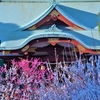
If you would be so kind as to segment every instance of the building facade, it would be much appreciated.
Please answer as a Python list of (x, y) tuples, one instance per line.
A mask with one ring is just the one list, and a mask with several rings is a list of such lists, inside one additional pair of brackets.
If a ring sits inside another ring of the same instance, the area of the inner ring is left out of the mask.
[(63, 60), (64, 56), (68, 57), (68, 60), (71, 60), (75, 58), (75, 55), (80, 54), (99, 54), (100, 52), (100, 22), (100, 7), (99, 5), (100, 1), (98, 0), (68, 0), (1, 0), (0, 5), (0, 44), (1, 58), (7, 58), (11, 56), (15, 57), (16, 56), (21, 56), (28, 55), (31, 57), (42, 57), (45, 61), (48, 57), (51, 61), (55, 61), (56, 54), (58, 56), (59, 60)]

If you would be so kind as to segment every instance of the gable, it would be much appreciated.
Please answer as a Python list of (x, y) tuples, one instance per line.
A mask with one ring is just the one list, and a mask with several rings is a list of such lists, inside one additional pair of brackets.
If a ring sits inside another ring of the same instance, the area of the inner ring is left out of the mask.
[(80, 30), (84, 30), (86, 28), (81, 26), (83, 25), (80, 26), (77, 22), (75, 24), (73, 20), (69, 20), (72, 18), (69, 19), (67, 15), (63, 15), (59, 10), (58, 8), (57, 10), (58, 5), (54, 5), (56, 6), (52, 5), (54, 6), (50, 8), (52, 9), (48, 9), (46, 13), (45, 13), (41, 16), (39, 16), (41, 17), (36, 20), (38, 21), (34, 20), (36, 21), (32, 21), (34, 22), (29, 25), (23, 28), (22, 30), (33, 30), (37, 29), (42, 26), (44, 26), (56, 24), (62, 25), (62, 24), (66, 26), (67, 27), (68, 26), (74, 29)]

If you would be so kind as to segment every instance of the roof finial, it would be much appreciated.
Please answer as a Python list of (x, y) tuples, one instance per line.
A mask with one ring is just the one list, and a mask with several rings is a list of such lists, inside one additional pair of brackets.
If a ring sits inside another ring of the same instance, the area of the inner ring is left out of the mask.
[(57, 4), (58, 2), (58, 0), (50, 0), (51, 2), (51, 4)]
[(56, 1), (57, 0), (53, 0), (54, 4)]

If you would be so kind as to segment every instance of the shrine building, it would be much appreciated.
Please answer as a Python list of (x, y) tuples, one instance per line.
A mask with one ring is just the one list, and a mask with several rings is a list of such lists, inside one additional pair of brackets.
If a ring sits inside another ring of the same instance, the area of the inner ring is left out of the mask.
[(85, 56), (84, 57), (88, 55), (100, 54), (100, 0), (49, 0), (0, 0), (0, 58), (6, 60), (15, 58), (19, 57), (23, 57), (28, 55), (30, 57), (39, 57), (44, 60), (44, 61), (48, 59), (53, 62), (55, 61), (55, 56), (57, 55), (59, 61), (66, 59), (69, 61), (74, 60), (76, 56), (75, 55), (83, 54)]

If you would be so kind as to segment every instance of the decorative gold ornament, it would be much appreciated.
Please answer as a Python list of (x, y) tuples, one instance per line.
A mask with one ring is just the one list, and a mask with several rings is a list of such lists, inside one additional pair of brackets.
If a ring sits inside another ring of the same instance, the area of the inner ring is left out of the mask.
[(36, 50), (34, 49), (37, 49), (32, 47), (28, 49), (28, 52), (36, 52)]
[(79, 51), (84, 52), (87, 50), (82, 46), (80, 45), (76, 46), (78, 47)]
[(49, 38), (48, 41), (52, 46), (57, 45), (55, 44), (59, 42), (59, 38)]
[(78, 49), (76, 48), (72, 48), (72, 51), (77, 52), (78, 52)]
[(73, 29), (78, 30), (83, 30), (81, 28), (75, 25), (74, 25)]
[(29, 49), (29, 45), (27, 45), (23, 48), (22, 49), (21, 51), (24, 52)]
[(10, 54), (10, 51), (2, 51), (2, 53), (3, 55), (8, 54)]
[(49, 14), (52, 16), (58, 16), (60, 14), (55, 10), (54, 10)]
[(36, 26), (34, 25), (30, 27), (26, 30), (35, 30), (36, 28)]
[(55, 10), (54, 10), (48, 15), (51, 15), (52, 20), (56, 21), (58, 17), (59, 13)]
[(100, 54), (100, 50), (97, 50), (97, 54)]

